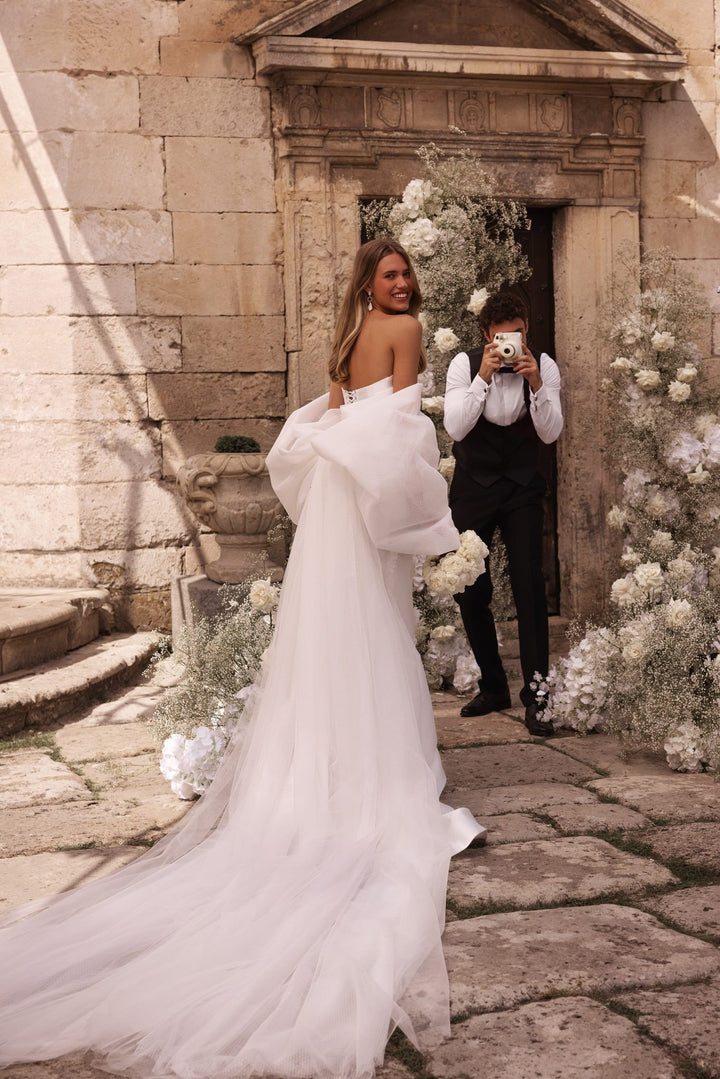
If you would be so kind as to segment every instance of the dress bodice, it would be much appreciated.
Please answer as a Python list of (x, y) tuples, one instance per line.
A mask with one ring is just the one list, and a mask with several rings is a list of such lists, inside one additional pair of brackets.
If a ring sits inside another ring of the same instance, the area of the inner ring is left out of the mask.
[(345, 405), (377, 396), (387, 396), (393, 392), (393, 376), (391, 375), (368, 385), (352, 390), (347, 390), (343, 388), (343, 397)]

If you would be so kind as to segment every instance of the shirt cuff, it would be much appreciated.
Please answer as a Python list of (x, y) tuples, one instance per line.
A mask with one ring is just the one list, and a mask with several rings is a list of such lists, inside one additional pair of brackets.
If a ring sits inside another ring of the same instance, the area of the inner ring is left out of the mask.
[(529, 388), (531, 405), (535, 408), (546, 399), (547, 395), (545, 384), (544, 381), (536, 393), (531, 387)]
[(473, 380), (471, 384), (471, 387), (474, 393), (480, 400), (484, 400), (490, 387), (478, 374)]

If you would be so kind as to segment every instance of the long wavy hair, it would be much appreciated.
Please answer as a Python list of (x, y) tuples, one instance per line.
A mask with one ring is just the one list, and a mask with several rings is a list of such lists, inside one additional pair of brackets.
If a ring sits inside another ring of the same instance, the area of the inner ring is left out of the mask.
[[(328, 367), (331, 381), (342, 383), (349, 379), (349, 361), (367, 314), (367, 292), (374, 278), (379, 262), (388, 255), (399, 254), (405, 261), (410, 271), (410, 279), (413, 290), (408, 312), (416, 318), (422, 304), (422, 298), (414, 268), (407, 253), (399, 243), (389, 238), (379, 238), (363, 244), (357, 251), (351, 277), (343, 299), (334, 334)], [(427, 366), (425, 351), (421, 343), (418, 371), (423, 372)]]

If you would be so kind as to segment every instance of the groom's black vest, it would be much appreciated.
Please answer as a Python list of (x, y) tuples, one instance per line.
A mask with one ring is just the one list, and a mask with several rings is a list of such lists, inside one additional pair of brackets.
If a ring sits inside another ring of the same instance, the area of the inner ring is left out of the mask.
[[(526, 411), (517, 421), (506, 426), (491, 423), (482, 415), (467, 436), (453, 444), (453, 452), (456, 462), (451, 494), (459, 497), (465, 492), (471, 495), (474, 484), (489, 487), (503, 476), (525, 487), (539, 472), (539, 455), (540, 441), (530, 416), (530, 388), (527, 380), (523, 378), (523, 389)], [(479, 372), (483, 354), (482, 348), (468, 350), (471, 381)], [(498, 377), (512, 378), (523, 377), (509, 373)], [(540, 355), (531, 349), (533, 355), (540, 366)]]

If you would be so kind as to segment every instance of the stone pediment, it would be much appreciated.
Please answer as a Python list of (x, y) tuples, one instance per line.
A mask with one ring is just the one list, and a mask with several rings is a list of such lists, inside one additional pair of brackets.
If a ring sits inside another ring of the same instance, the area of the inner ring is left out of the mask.
[(357, 73), (362, 76), (378, 73), (441, 75), (457, 78), (495, 77), (656, 84), (678, 80), (685, 61), (673, 37), (617, 0), (442, 0), (318, 0), (302, 0), (281, 14), (268, 18), (237, 40), (243, 44), (252, 44), (259, 74), (293, 70)]
[(510, 46), (535, 48), (582, 49), (607, 52), (678, 54), (680, 49), (672, 36), (618, 0), (444, 0), (440, 6), (436, 0), (302, 0), (282, 13), (262, 21), (253, 29), (238, 39), (238, 43), (250, 43), (264, 37), (276, 35), (466, 46)]

